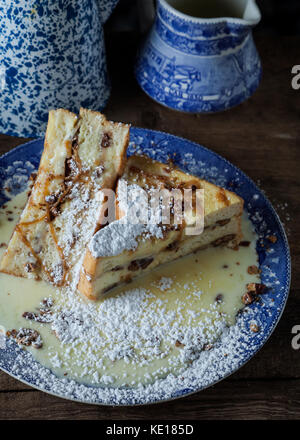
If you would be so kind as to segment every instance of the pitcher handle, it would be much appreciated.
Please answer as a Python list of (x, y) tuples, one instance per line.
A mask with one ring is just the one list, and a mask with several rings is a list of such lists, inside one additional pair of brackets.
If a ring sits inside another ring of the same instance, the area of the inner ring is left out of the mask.
[(110, 0), (108, 1), (98, 0), (98, 4), (99, 10), (100, 15), (102, 24), (104, 24), (107, 20), (111, 14), (113, 10), (117, 4), (119, 0)]

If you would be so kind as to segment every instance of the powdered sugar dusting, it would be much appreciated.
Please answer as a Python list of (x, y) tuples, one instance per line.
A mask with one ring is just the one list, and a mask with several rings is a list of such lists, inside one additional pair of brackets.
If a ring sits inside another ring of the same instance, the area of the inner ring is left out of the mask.
[[(95, 258), (106, 257), (120, 255), (122, 252), (136, 249), (140, 240), (147, 240), (152, 237), (159, 239), (163, 237), (163, 230), (164, 226), (150, 222), (145, 218), (144, 213), (148, 214), (148, 204), (146, 200), (143, 204), (143, 198), (140, 193), (141, 188), (134, 184), (126, 187), (126, 194), (121, 190), (118, 195), (119, 208), (124, 212), (124, 217), (111, 223), (97, 232), (92, 238), (89, 245), (89, 249)], [(119, 187), (122, 188), (122, 179), (119, 184)], [(149, 212), (149, 218), (155, 217)]]
[[(11, 367), (12, 373), (17, 377), (35, 383), (37, 387), (64, 397), (92, 403), (113, 404), (127, 404), (149, 403), (163, 399), (173, 398), (195, 389), (202, 389), (226, 376), (238, 368), (244, 358), (244, 350), (253, 355), (257, 347), (257, 343), (246, 324), (242, 316), (240, 316), (235, 326), (223, 329), (222, 337), (212, 349), (202, 351), (192, 364), (182, 369), (177, 376), (170, 374), (151, 383), (144, 385), (138, 383), (136, 387), (128, 386), (116, 388), (111, 386), (111, 379), (109, 374), (104, 377), (105, 387), (91, 387), (66, 378), (58, 378), (48, 369), (34, 361), (31, 354), (13, 346), (11, 340), (8, 345), (16, 352)], [(250, 317), (254, 318), (257, 311), (248, 310)]]

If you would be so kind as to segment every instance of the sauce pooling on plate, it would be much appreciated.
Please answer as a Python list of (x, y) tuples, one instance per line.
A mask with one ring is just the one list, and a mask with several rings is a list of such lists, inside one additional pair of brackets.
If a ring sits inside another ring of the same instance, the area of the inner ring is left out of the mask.
[[(59, 289), (40, 281), (15, 277), (0, 273), (0, 324), (8, 331), (16, 330), (11, 334), (19, 343), (26, 342), (27, 348), (39, 362), (49, 368), (61, 377), (65, 376), (87, 384), (131, 387), (152, 382), (171, 373), (178, 375), (204, 350), (209, 350), (227, 327), (234, 324), (237, 312), (243, 307), (242, 297), (246, 290), (247, 283), (259, 282), (258, 261), (255, 247), (257, 238), (250, 222), (244, 212), (242, 224), (245, 245), (236, 250), (221, 247), (202, 250), (163, 266), (125, 286), (119, 287), (97, 302), (91, 302), (76, 292), (71, 292), (64, 288)], [(0, 211), (0, 254), (3, 254), (26, 201), (26, 191), (5, 204)]]

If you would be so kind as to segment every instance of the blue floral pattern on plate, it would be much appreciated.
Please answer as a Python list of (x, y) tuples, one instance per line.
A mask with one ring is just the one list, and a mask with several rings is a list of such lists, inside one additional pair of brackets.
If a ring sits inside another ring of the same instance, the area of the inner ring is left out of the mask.
[[(175, 136), (160, 132), (138, 128), (131, 128), (129, 155), (135, 152), (146, 154), (157, 160), (165, 161), (171, 157), (181, 169), (233, 190), (244, 198), (247, 211), (259, 237), (257, 245), (262, 281), (270, 289), (262, 297), (259, 303), (252, 304), (245, 309), (249, 312), (238, 315), (237, 324), (241, 330), (232, 360), (226, 364), (222, 363), (221, 369), (216, 356), (209, 360), (207, 367), (209, 375), (200, 379), (191, 379), (183, 385), (180, 381), (166, 391), (165, 387), (156, 386), (152, 395), (142, 397), (133, 389), (124, 389), (116, 393), (113, 389), (89, 386), (64, 378), (58, 378), (49, 370), (39, 365), (27, 351), (19, 349), (15, 342), (8, 340), (5, 348), (0, 350), (0, 368), (16, 378), (44, 391), (66, 398), (78, 401), (112, 405), (127, 405), (156, 402), (181, 397), (208, 387), (231, 374), (247, 362), (265, 343), (273, 331), (281, 316), (288, 296), (290, 283), (290, 258), (288, 242), (282, 225), (273, 207), (256, 185), (240, 170), (220, 156), (202, 146)], [(22, 191), (26, 180), (33, 170), (37, 169), (43, 147), (43, 140), (36, 140), (20, 146), (0, 158), (0, 178), (1, 182), (0, 203), (7, 201), (10, 193), (4, 188), (8, 185), (18, 184), (12, 187), (12, 195)], [(262, 330), (256, 334), (248, 330), (254, 318)], [(276, 235), (278, 241), (272, 245), (272, 252), (267, 250), (271, 243), (266, 239), (270, 235)], [(220, 340), (219, 353), (224, 357), (229, 346), (223, 347)], [(30, 366), (29, 368), (16, 366), (18, 359)]]

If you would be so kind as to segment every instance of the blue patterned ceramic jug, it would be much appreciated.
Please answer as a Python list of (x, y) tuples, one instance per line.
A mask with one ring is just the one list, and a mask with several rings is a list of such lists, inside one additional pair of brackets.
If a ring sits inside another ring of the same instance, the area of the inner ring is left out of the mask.
[(109, 97), (109, 85), (107, 76), (105, 52), (102, 26), (119, 0), (0, 0), (0, 132), (25, 137), (36, 137), (44, 134), (49, 109), (61, 107), (76, 111), (82, 106), (99, 110), (103, 109)]
[[(160, 103), (177, 110), (196, 113), (205, 113), (221, 111), (239, 104), (251, 96), (257, 87), (261, 76), (261, 63), (252, 36), (252, 29), (260, 20), (261, 14), (254, 0), (157, 0), (157, 12), (156, 19), (151, 32), (140, 52), (136, 66), (136, 76), (140, 85), (147, 94)], [(197, 17), (192, 16), (193, 11), (197, 11)], [(204, 15), (208, 8), (210, 13)]]

